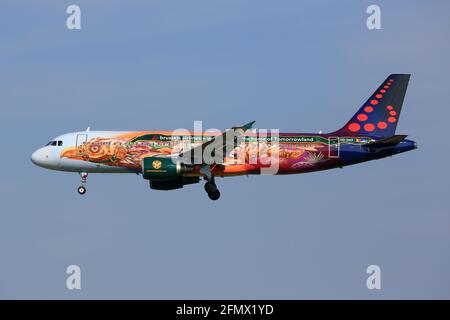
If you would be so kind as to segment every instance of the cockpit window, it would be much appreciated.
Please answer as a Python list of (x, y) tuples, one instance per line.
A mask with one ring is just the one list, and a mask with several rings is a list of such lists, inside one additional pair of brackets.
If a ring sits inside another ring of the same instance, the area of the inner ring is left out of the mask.
[(55, 141), (50, 141), (50, 142), (45, 145), (47, 146), (62, 146), (63, 144), (63, 142), (62, 141), (58, 141), (54, 140)]

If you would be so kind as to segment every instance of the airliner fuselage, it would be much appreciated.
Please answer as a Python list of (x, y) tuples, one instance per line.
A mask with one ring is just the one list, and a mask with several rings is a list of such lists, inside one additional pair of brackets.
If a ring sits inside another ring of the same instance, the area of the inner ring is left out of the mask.
[[(275, 164), (278, 168), (276, 174), (291, 174), (315, 171), (339, 167), (389, 156), (414, 149), (416, 145), (414, 141), (406, 139), (395, 145), (390, 147), (379, 148), (375, 150), (370, 148), (370, 142), (377, 142), (376, 138), (362, 135), (344, 136), (333, 136), (328, 134), (282, 133), (275, 138), (269, 134), (264, 137), (264, 141), (256, 141), (254, 132), (249, 132), (244, 135), (242, 144), (230, 152), (223, 161), (223, 165), (212, 170), (215, 176), (221, 176), (259, 174), (261, 170)], [(206, 133), (198, 134), (191, 134), (163, 131), (140, 131), (132, 132), (110, 131), (84, 131), (64, 134), (53, 139), (45, 146), (35, 151), (32, 155), (32, 161), (37, 165), (48, 169), (71, 172), (106, 173), (142, 173), (142, 159), (146, 157), (169, 156), (177, 153), (181, 148), (180, 142), (190, 139), (193, 147), (217, 136)], [(278, 153), (278, 164), (271, 163), (274, 153)]]
[(32, 163), (48, 169), (81, 173), (82, 183), (77, 192), (84, 195), (88, 173), (133, 173), (142, 174), (143, 178), (149, 180), (151, 189), (168, 190), (181, 188), (185, 185), (199, 182), (202, 177), (206, 182), (205, 189), (211, 199), (216, 200), (220, 197), (214, 178), (231, 176), (255, 174), (295, 174), (330, 169), (381, 158), (416, 149), (415, 142), (395, 133), (410, 75), (404, 74), (393, 74), (388, 77), (359, 109), (355, 115), (340, 130), (327, 134), (284, 133), (280, 134), (261, 130), (251, 129), (254, 122), (227, 130), (223, 133), (176, 131), (86, 131), (65, 134), (57, 137), (32, 154)]

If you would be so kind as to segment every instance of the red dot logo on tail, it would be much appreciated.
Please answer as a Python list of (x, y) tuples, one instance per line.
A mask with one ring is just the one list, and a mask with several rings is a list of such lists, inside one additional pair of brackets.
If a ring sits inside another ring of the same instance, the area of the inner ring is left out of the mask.
[(377, 127), (380, 129), (386, 129), (387, 127), (387, 123), (382, 121), (380, 121), (379, 123), (378, 121)]
[(351, 123), (348, 127), (348, 128), (351, 132), (355, 132), (359, 131), (361, 127), (360, 126), (358, 123)]
[(359, 114), (357, 117), (358, 121), (364, 122), (365, 121), (369, 118), (368, 117), (366, 114)]
[(371, 132), (375, 130), (375, 126), (371, 123), (368, 123), (364, 125), (364, 130), (368, 132)]

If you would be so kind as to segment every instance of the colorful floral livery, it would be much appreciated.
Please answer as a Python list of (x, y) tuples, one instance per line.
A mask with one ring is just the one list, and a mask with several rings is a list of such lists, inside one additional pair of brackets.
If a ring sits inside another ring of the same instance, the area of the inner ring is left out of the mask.
[(198, 183), (202, 179), (206, 181), (204, 188), (210, 198), (216, 200), (221, 196), (217, 187), (215, 177), (257, 174), (292, 174), (331, 169), (382, 158), (415, 149), (417, 145), (414, 141), (406, 139), (407, 135), (396, 135), (396, 130), (410, 76), (405, 74), (392, 74), (384, 81), (341, 129), (327, 134), (277, 133), (253, 129), (253, 122), (232, 128), (222, 133), (175, 131), (134, 131), (130, 132), (108, 131), (90, 131), (70, 133), (57, 137), (44, 147), (34, 152), (31, 160), (39, 166), (55, 170), (76, 172), (80, 173), (82, 185), (77, 189), (80, 194), (85, 194), (88, 173), (133, 173), (142, 174), (143, 178), (149, 180), (151, 189), (162, 190), (178, 189), (189, 184)]

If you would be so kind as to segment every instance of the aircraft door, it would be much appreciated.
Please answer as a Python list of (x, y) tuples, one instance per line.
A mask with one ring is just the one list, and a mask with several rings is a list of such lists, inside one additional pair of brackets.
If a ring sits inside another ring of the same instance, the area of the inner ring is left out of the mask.
[(329, 158), (339, 158), (340, 156), (340, 144), (339, 137), (329, 137), (328, 142), (329, 142), (328, 147), (329, 145)]
[(77, 155), (82, 155), (85, 153), (84, 146), (84, 145), (87, 141), (87, 134), (78, 134), (76, 140), (76, 151)]

